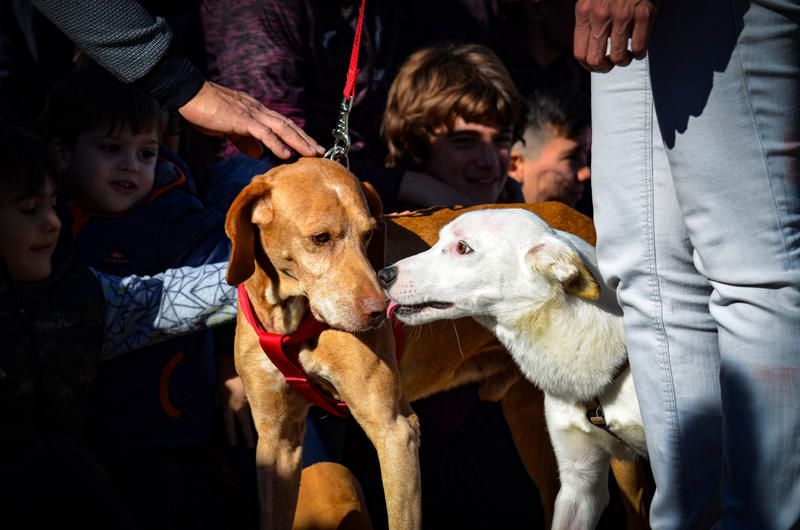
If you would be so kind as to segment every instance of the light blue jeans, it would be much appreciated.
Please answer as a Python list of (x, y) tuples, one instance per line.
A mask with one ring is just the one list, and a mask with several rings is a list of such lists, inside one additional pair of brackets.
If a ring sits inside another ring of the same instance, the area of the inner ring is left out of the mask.
[(593, 133), (593, 197), (601, 273), (609, 284), (618, 288), (633, 374), (641, 406), (657, 490), (650, 513), (654, 529), (722, 527), (728, 529), (786, 529), (800, 527), (800, 64), (800, 2), (663, 0), (654, 25), (647, 59), (592, 77)]

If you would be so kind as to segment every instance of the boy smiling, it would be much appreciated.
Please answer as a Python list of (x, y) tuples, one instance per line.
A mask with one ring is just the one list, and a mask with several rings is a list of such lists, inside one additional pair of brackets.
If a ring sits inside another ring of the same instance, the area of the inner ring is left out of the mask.
[(488, 48), (477, 45), (452, 45), (426, 48), (412, 54), (400, 69), (390, 88), (381, 129), (389, 151), (385, 165), (405, 169), (398, 193), (398, 203), (410, 209), (437, 205), (468, 205), (498, 202), (522, 202), (519, 186), (508, 178), (512, 143), (521, 136), (524, 123), (521, 99), (506, 69), (498, 57)]

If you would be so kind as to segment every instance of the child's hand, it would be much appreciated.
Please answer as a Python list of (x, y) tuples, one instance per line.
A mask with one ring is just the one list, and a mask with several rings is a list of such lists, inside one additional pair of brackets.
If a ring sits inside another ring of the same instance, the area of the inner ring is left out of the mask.
[(243, 443), (249, 448), (254, 448), (256, 444), (256, 437), (254, 433), (252, 418), (249, 405), (244, 390), (243, 384), (232, 363), (222, 362), (217, 365), (218, 394), (221, 399), (223, 419), (228, 438), (231, 445), (238, 445), (237, 425), (243, 439)]

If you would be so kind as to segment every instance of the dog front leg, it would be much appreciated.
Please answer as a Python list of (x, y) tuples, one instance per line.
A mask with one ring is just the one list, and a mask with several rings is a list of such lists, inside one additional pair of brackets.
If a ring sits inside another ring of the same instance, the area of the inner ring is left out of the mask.
[(419, 461), (419, 420), (407, 403), (396, 403), (392, 410), (380, 411), (377, 415), (368, 410), (368, 416), (352, 411), (355, 417), (376, 449), (380, 466), (390, 530), (417, 530), (421, 528), (421, 483)]
[[(302, 443), (305, 430), (305, 418), (308, 406), (299, 396), (293, 399), (298, 402), (279, 415), (275, 409), (268, 409), (265, 413), (254, 418), (259, 437), (256, 450), (256, 469), (260, 502), (260, 525), (263, 530), (291, 530), (297, 503), (302, 465)], [(290, 396), (286, 401), (293, 401)]]
[(580, 410), (574, 416), (576, 407), (545, 396), (545, 410), (549, 433), (558, 465), (561, 486), (556, 499), (552, 526), (552, 530), (591, 530), (595, 528), (605, 507), (609, 503), (608, 476), (610, 465), (610, 454), (598, 444), (596, 436), (606, 436), (605, 433), (588, 433), (575, 426), (573, 422), (580, 420)]
[(359, 424), (376, 449), (380, 466), (390, 530), (419, 530), (421, 526), (421, 483), (419, 461), (419, 420), (401, 393), (399, 375), (394, 366), (383, 362), (371, 362), (364, 371), (352, 370), (337, 382), (337, 387), (348, 404), (354, 418)]

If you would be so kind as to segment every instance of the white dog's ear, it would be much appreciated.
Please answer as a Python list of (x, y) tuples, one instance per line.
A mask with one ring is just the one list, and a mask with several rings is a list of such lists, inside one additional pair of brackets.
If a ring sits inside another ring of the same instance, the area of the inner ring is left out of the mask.
[(538, 244), (530, 249), (526, 254), (525, 261), (532, 271), (557, 281), (562, 285), (565, 293), (593, 300), (599, 299), (600, 293), (599, 285), (576, 252), (566, 244), (558, 239), (552, 238), (546, 242)]

